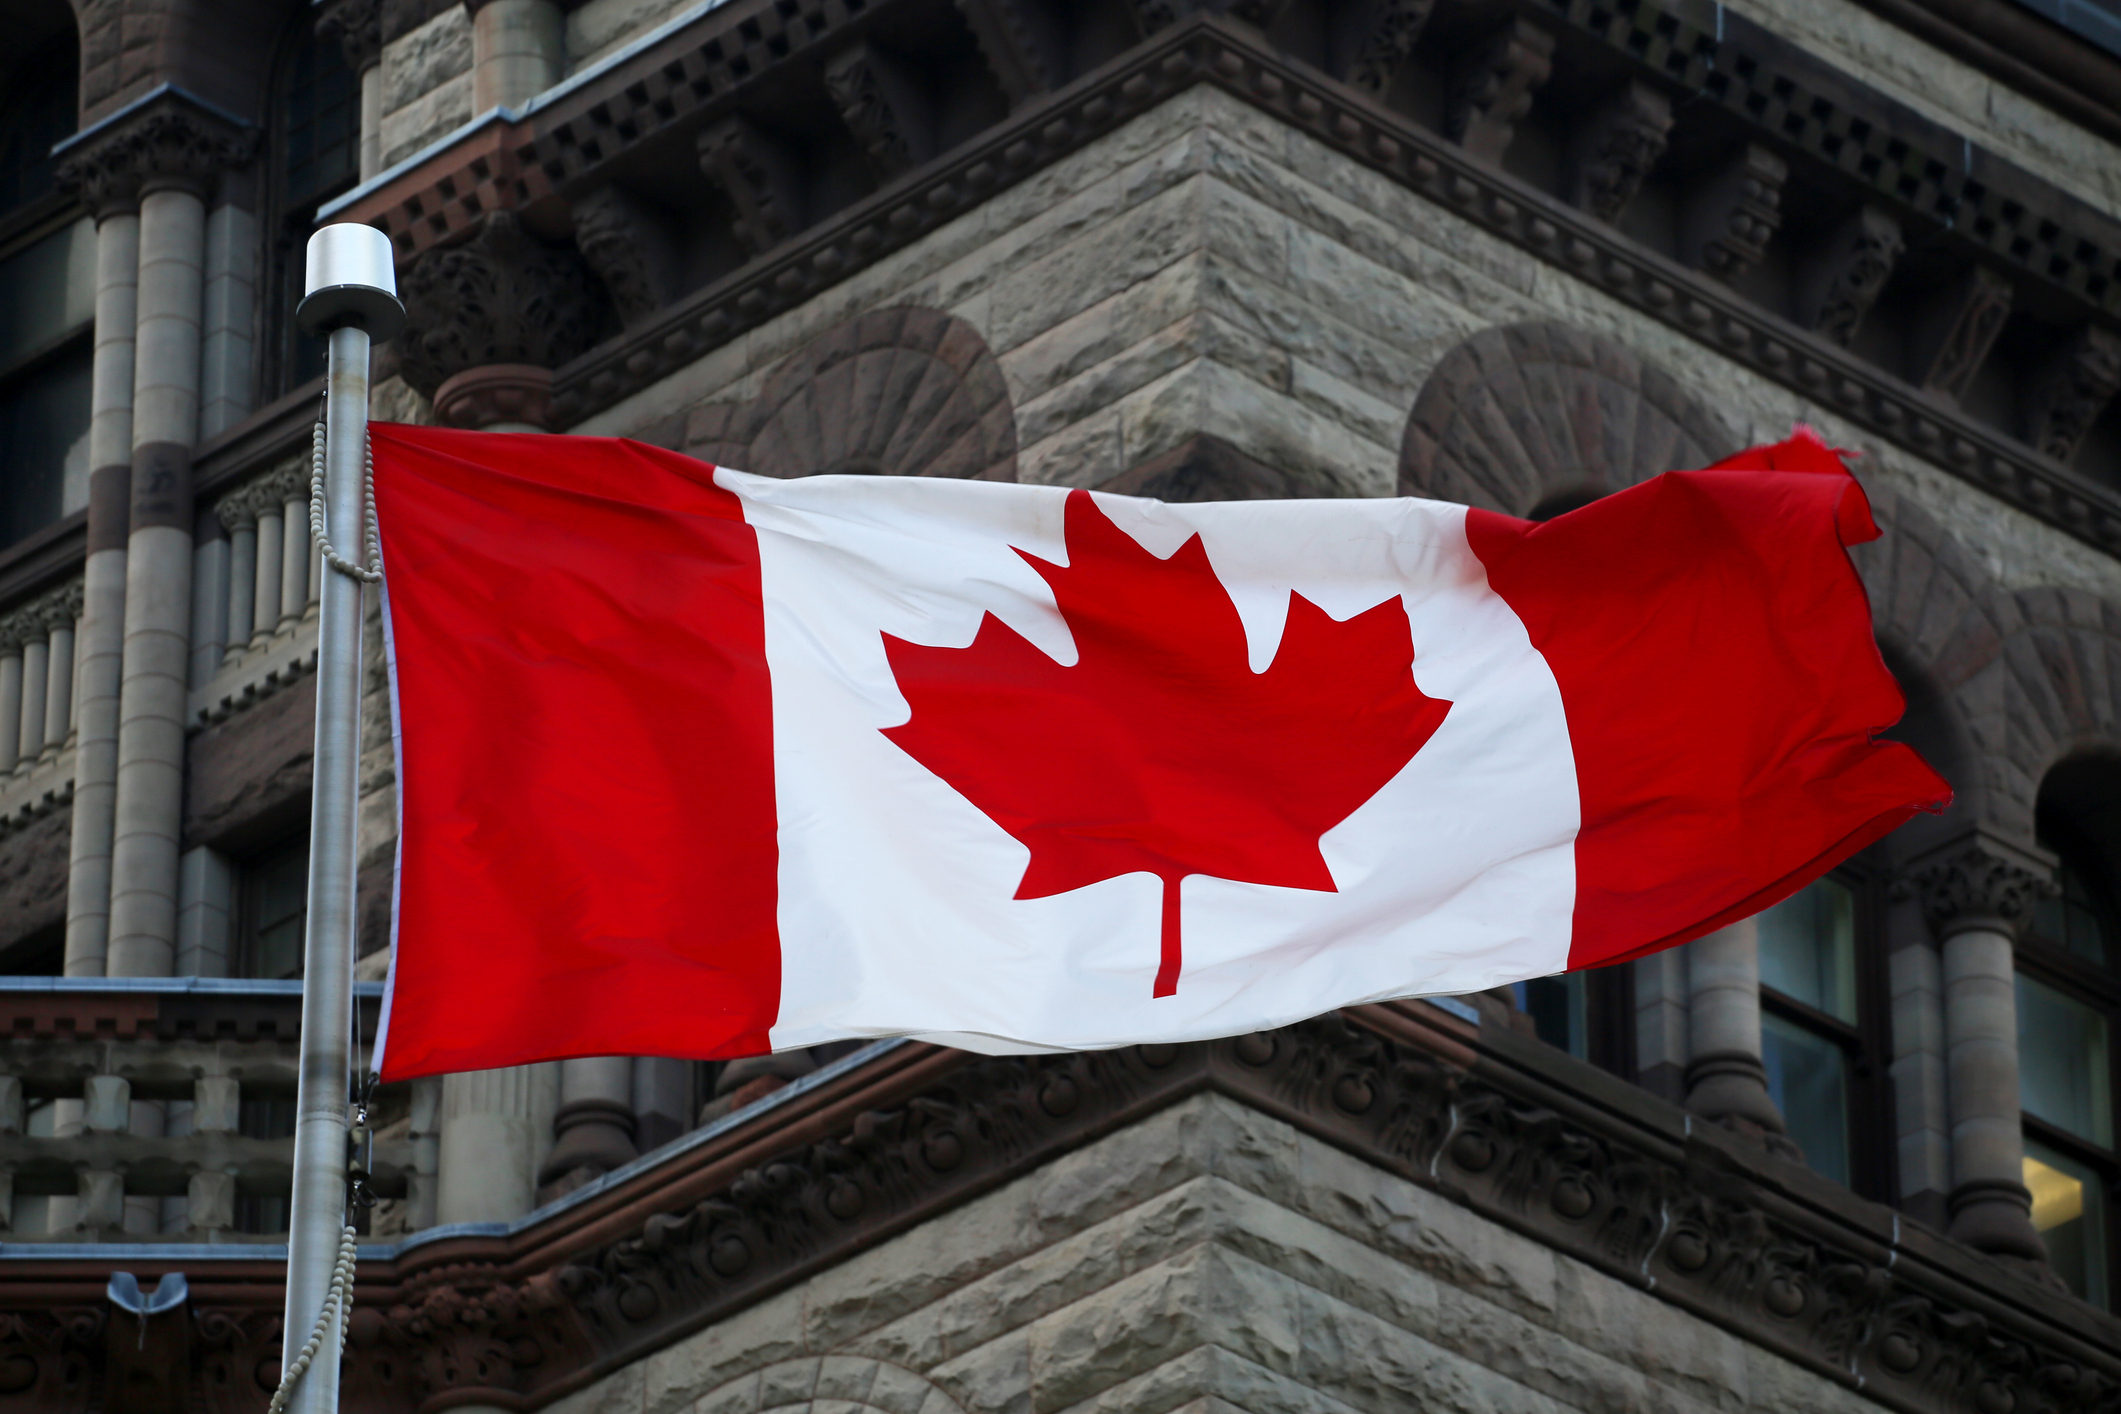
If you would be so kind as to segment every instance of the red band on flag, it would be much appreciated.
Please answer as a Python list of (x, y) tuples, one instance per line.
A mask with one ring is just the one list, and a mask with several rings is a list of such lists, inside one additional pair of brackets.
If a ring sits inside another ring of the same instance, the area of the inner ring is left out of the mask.
[(380, 424), (373, 426), (401, 738), (398, 768), (402, 830), (398, 947), (384, 1079), (579, 1055), (640, 1054), (705, 1058), (763, 1053), (779, 1006), (781, 958), (775, 918), (777, 851), (771, 707), (756, 534), (706, 464), (629, 441), (461, 432)]
[(1903, 714), (1904, 697), (1876, 648), (1866, 592), (1845, 550), (1879, 536), (1865, 496), (1838, 456), (1812, 436), (1752, 450), (1703, 471), (1669, 473), (1541, 525), (1474, 509), (1466, 533), (1494, 588), (1519, 616), (1559, 683), (1575, 750), (1581, 810), (1571, 968), (1608, 964), (1680, 943), (1765, 909), (1919, 812), (1948, 805), (1951, 788), (1908, 746), (1875, 739)]

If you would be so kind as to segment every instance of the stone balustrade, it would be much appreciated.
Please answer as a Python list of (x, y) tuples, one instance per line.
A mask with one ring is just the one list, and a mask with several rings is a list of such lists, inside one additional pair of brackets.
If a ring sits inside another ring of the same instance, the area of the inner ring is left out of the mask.
[[(162, 1241), (280, 1241), (292, 1164), (300, 983), (195, 978), (145, 979), (0, 978), (0, 1022), (8, 1041), (0, 1055), (0, 1215), (8, 1242), (160, 1239)], [(417, 1164), (412, 1145), (398, 1143), (377, 1155), (382, 1190), (402, 1195)], [(382, 986), (358, 984), (362, 1039), (372, 1039)]]

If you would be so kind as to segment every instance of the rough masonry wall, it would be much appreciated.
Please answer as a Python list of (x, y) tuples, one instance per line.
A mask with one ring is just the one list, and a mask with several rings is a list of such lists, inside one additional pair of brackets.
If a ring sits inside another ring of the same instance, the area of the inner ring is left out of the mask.
[(1845, 1414), (1874, 1407), (1852, 1392), (1232, 1100), (1210, 1094), (1185, 1101), (651, 1356), (550, 1407), (552, 1414), (741, 1414), (781, 1408), (881, 1409), (896, 1414), (1037, 1414), (1230, 1408), (1260, 1411), (1425, 1410), (1469, 1414), (1694, 1414), (1751, 1408)]
[(472, 116), (472, 30), (469, 15), (461, 5), (451, 4), (415, 28), (385, 44), (382, 53), (381, 161), (385, 170), (468, 121)]
[(1750, 441), (1778, 439), (1803, 422), (1857, 455), (1856, 471), (1884, 500), (1906, 495), (1944, 523), (1991, 576), (2009, 589), (2052, 584), (2121, 600), (2121, 564), (1548, 265), (1217, 90), (1195, 88), (901, 251), (572, 430), (656, 436), (692, 407), (753, 397), (775, 364), (820, 332), (857, 312), (902, 303), (943, 310), (969, 322), (993, 347), (1016, 403), (1022, 481), (1098, 485), (1205, 432), (1324, 493), (1392, 495), (1401, 436), (1418, 390), (1448, 350), (1481, 328), (1531, 319), (1558, 321), (1612, 338), (1671, 373)]

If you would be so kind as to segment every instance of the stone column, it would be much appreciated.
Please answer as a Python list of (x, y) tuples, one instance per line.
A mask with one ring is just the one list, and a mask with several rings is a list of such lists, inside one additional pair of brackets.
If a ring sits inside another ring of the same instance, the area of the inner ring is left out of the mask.
[(167, 976), (174, 961), (186, 705), (188, 693), (193, 544), (191, 449), (198, 435), (206, 206), (196, 181), (172, 178), (150, 182), (143, 191), (132, 488), (128, 552), (108, 974), (115, 976)]
[[(118, 113), (62, 151), (62, 171), (98, 212), (138, 209), (129, 234), (113, 227), (109, 266), (99, 237), (98, 343), (91, 431), (92, 466), (88, 582), (82, 657), (81, 760), (76, 795), (74, 867), (69, 908), (69, 969), (138, 976), (168, 972), (174, 946), (185, 702), (188, 687), (193, 525), (190, 461), (198, 430), (207, 193), (217, 174), (248, 160), (252, 135), (177, 90), (163, 89)], [(96, 565), (101, 551), (122, 547), (122, 608)], [(122, 451), (111, 410), (120, 363), (131, 374)], [(104, 353), (106, 303), (113, 319), (123, 313), (131, 347)], [(107, 809), (100, 796), (106, 762), (111, 785)]]
[(97, 283), (90, 435), (91, 471), (78, 660), (76, 775), (72, 807), (64, 968), (68, 976), (102, 976), (105, 970), (117, 758), (118, 691), (122, 641), (130, 485), (139, 220), (131, 202), (137, 192), (123, 168), (79, 167), (71, 160), (63, 170), (84, 188), (84, 197), (97, 199)]
[(634, 1106), (634, 1063), (631, 1057), (590, 1057), (560, 1062), (560, 1103), (554, 1117), (554, 1146), (539, 1171), (540, 1200), (550, 1200), (624, 1165), (638, 1155)]
[(1926, 917), (1940, 942), (1951, 1170), (1950, 1235), (1988, 1253), (2044, 1263), (2045, 1249), (2030, 1220), (2030, 1195), (2023, 1182), (2023, 1146), (2019, 1083), (2014, 944), (2040, 897), (2052, 889), (2052, 866), (2038, 855), (1976, 830), (1918, 860), (1914, 869)]
[(442, 1089), (435, 1220), (440, 1224), (505, 1221), (529, 1212), (534, 1202), (537, 1172), (551, 1128), (558, 1097), (558, 1065), (548, 1063), (444, 1076)]
[(473, 112), (484, 113), (495, 107), (518, 108), (559, 81), (564, 71), (565, 32), (563, 11), (557, 0), (465, 0), (473, 23)]
[(381, 0), (330, 0), (320, 8), (316, 31), (321, 40), (339, 45), (350, 68), (358, 75), (360, 86), (360, 109), (357, 161), (358, 179), (365, 182), (381, 171), (381, 120), (383, 110)]
[(1745, 919), (1696, 940), (1687, 947), (1689, 1059), (1686, 1074), (1686, 1107), (1696, 1114), (1756, 1139), (1786, 1157), (1801, 1157), (1787, 1136), (1785, 1123), (1768, 1092), (1761, 1046), (1757, 920)]

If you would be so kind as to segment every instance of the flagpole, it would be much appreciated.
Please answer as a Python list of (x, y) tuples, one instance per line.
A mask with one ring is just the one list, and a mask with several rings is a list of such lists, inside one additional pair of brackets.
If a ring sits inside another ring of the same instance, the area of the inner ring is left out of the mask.
[(320, 599), (315, 741), (296, 1130), (283, 1341), (283, 1380), (273, 1405), (301, 1414), (330, 1414), (338, 1408), (339, 1357), (353, 1280), (348, 1178), (360, 689), (365, 588), (370, 579), (366, 465), (370, 345), (396, 335), (405, 317), (396, 295), (390, 242), (368, 226), (339, 224), (317, 230), (308, 243), (305, 295), (296, 317), (305, 334), (328, 336), (329, 362), (320, 465), (323, 512), (319, 526), (318, 488), (312, 487), (312, 531), (320, 531), (325, 562)]

